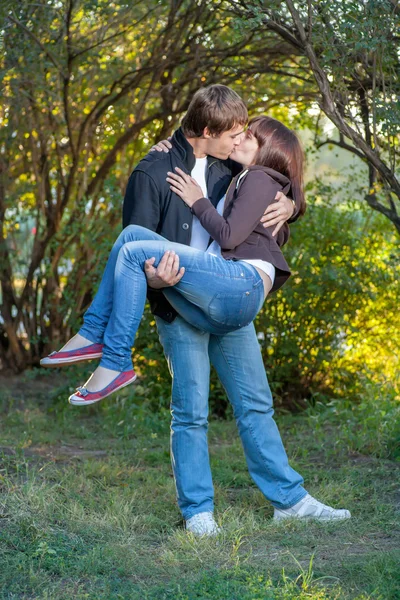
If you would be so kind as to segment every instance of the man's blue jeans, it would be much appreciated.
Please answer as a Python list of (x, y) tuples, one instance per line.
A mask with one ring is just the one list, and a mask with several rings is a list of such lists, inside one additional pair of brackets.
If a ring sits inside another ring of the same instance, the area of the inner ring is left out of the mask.
[[(305, 494), (302, 477), (290, 467), (279, 432), (273, 417), (272, 397), (265, 372), (259, 345), (253, 323), (227, 333), (200, 330), (179, 316), (170, 324), (156, 317), (157, 326), (172, 377), (172, 398), (171, 455), (179, 506), (185, 520), (197, 513), (213, 510), (213, 489), (207, 444), (210, 359), (213, 364), (232, 404), (250, 475), (266, 498), (277, 508), (287, 508), (297, 503)], [(107, 294), (108, 280), (115, 269), (120, 248), (133, 239), (144, 239), (145, 232), (149, 240), (164, 240), (154, 232), (133, 226), (125, 229), (114, 246), (95, 300), (85, 315), (84, 324), (79, 333), (93, 342), (102, 342), (107, 323), (104, 311), (96, 309), (96, 299), (102, 299), (111, 311), (116, 295)], [(178, 310), (181, 297), (173, 288), (166, 288), (164, 294)]]
[(253, 323), (233, 332), (221, 336), (199, 331), (179, 316), (171, 324), (156, 316), (156, 321), (160, 338), (169, 366), (172, 378), (172, 396), (171, 457), (177, 492), (178, 504), (186, 520), (198, 512), (213, 511), (213, 488), (207, 443), (210, 360), (214, 366), (232, 405), (250, 475), (263, 494), (277, 508), (289, 508), (305, 496), (306, 492), (302, 486), (303, 478), (290, 466), (274, 417), (273, 402), (265, 371), (259, 344)]

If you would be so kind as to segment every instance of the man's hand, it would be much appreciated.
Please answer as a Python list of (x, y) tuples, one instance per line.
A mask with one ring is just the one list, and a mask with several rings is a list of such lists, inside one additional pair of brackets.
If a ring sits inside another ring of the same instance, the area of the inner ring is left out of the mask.
[(264, 214), (261, 218), (261, 222), (264, 227), (276, 226), (272, 234), (274, 236), (277, 234), (287, 220), (293, 215), (295, 208), (292, 201), (281, 192), (277, 192), (275, 200), (278, 201), (268, 206)]
[(173, 251), (166, 251), (164, 254), (157, 268), (154, 267), (155, 257), (153, 257), (145, 261), (145, 273), (147, 280), (148, 286), (153, 289), (159, 289), (176, 285), (184, 275), (185, 270), (184, 266), (179, 270), (179, 256)]
[(157, 144), (153, 145), (149, 152), (155, 151), (163, 152), (161, 151), (168, 153), (171, 148), (172, 148), (172, 144), (170, 142), (171, 137), (166, 140), (159, 141)]

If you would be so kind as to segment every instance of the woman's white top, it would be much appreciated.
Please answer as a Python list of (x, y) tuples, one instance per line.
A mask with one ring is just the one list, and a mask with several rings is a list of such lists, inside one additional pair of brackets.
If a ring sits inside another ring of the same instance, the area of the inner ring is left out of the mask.
[[(241, 259), (242, 262), (245, 262), (257, 267), (267, 274), (271, 280), (272, 284), (274, 283), (275, 275), (275, 267), (270, 262), (259, 259)], [(216, 256), (222, 257), (220, 245), (214, 240), (207, 249), (206, 252)], [(225, 196), (219, 201), (216, 209), (221, 216), (223, 215)]]

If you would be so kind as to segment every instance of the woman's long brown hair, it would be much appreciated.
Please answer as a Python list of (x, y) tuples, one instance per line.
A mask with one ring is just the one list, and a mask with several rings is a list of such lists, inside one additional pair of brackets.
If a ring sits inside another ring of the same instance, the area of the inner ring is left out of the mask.
[(259, 148), (254, 160), (254, 164), (271, 168), (286, 176), (291, 182), (291, 189), (293, 198), (300, 207), (299, 215), (303, 215), (306, 209), (303, 185), (304, 153), (299, 140), (295, 133), (289, 129), (279, 121), (270, 117), (264, 116), (259, 116), (250, 120), (248, 127), (251, 133), (257, 140)]

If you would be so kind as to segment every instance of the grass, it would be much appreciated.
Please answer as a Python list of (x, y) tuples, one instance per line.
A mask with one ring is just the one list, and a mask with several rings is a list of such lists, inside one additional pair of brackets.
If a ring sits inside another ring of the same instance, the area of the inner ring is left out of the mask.
[(300, 415), (278, 415), (278, 421), (292, 465), (304, 475), (307, 489), (324, 502), (351, 509), (354, 518), (345, 523), (288, 522), (277, 524), (272, 521), (272, 508), (250, 480), (234, 422), (211, 421), (209, 435), (216, 499), (216, 516), (224, 531), (217, 539), (197, 539), (186, 533), (177, 507), (169, 455), (169, 412), (164, 410), (154, 416), (139, 401), (141, 387), (128, 388), (99, 406), (83, 408), (69, 406), (65, 401), (71, 381), (81, 381), (78, 369), (64, 374), (35, 373), (1, 382), (0, 473), (0, 598), (52, 599), (215, 600), (395, 600), (400, 598), (399, 465), (394, 459), (398, 446), (390, 406), (378, 411), (374, 420), (374, 410), (335, 403), (311, 409)]

